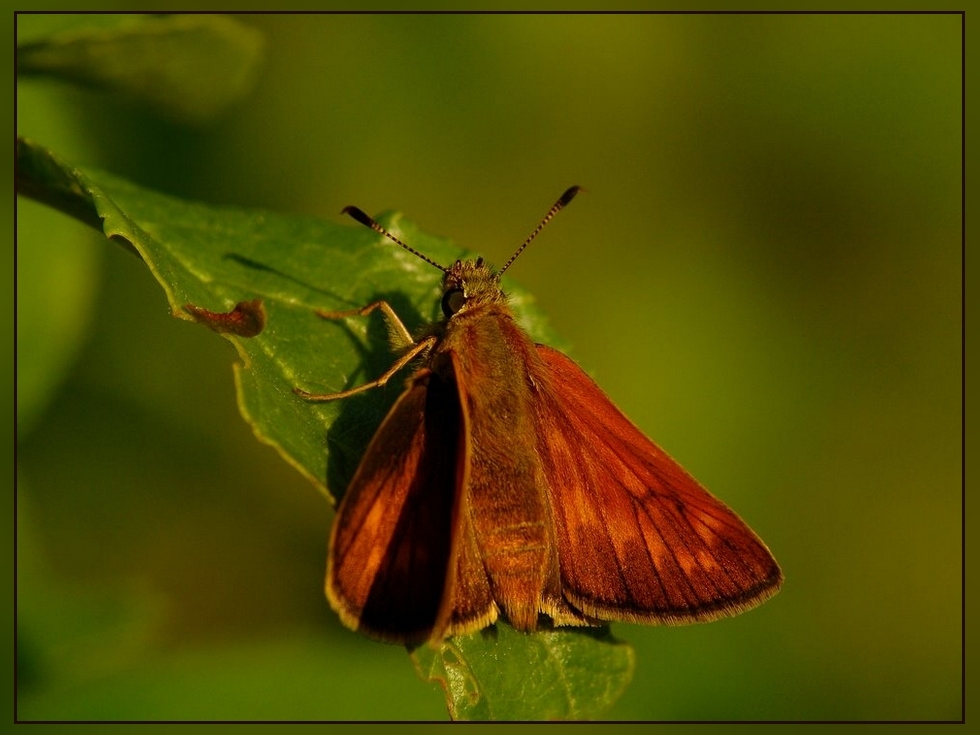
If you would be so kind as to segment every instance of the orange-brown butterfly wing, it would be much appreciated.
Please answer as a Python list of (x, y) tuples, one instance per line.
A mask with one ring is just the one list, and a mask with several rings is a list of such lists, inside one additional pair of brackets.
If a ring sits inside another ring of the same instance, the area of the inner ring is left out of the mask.
[(328, 599), (347, 626), (389, 642), (418, 643), (432, 635), (445, 589), (450, 555), (460, 427), (459, 400), (425, 367), (415, 375), (374, 436), (340, 504), (331, 537), (326, 587)]
[(704, 489), (672, 459), (637, 429), (574, 362), (556, 350), (540, 345), (537, 352), (546, 367), (536, 379), (543, 384), (535, 404), (539, 454), (547, 476), (558, 545), (563, 594), (571, 604), (589, 616), (603, 620), (664, 623), (679, 623), (709, 620), (747, 610), (774, 595), (783, 580), (780, 569), (766, 546), (738, 516)]
[(459, 412), (458, 442), (454, 468), (456, 493), (451, 524), (452, 528), (449, 565), (443, 599), (430, 641), (438, 643), (447, 637), (471, 633), (490, 625), (498, 617), (499, 609), (493, 597), (482, 554), (476, 537), (471, 504), (471, 476), (474, 453), (473, 418), (467, 398), (468, 388), (465, 372), (460, 369), (459, 355), (449, 349), (439, 360), (440, 372), (445, 384), (454, 390)]

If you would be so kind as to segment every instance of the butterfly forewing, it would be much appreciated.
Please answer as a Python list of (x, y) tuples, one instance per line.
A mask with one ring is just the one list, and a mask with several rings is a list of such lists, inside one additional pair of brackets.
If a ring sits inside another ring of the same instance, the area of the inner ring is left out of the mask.
[(455, 462), (455, 484), (456, 492), (452, 518), (452, 534), (446, 586), (436, 625), (431, 638), (434, 643), (446, 637), (466, 634), (482, 629), (496, 620), (499, 610), (494, 600), (473, 525), (470, 486), (473, 451), (473, 443), (469, 428), (470, 418), (454, 356), (447, 352), (438, 362), (441, 367), (441, 378), (456, 402), (460, 424)]
[(545, 367), (535, 408), (538, 451), (547, 476), (558, 541), (563, 591), (570, 602), (587, 615), (602, 619), (673, 623), (708, 620), (755, 606), (776, 592), (782, 579), (778, 566), (765, 545), (731, 510), (712, 496), (628, 420), (573, 361), (549, 347), (537, 347)]
[(446, 583), (452, 533), (452, 513), (455, 490), (455, 451), (459, 438), (458, 402), (442, 388), (437, 378), (424, 370), (415, 376), (374, 436), (339, 508), (332, 534), (327, 579), (327, 596), (346, 624), (384, 640), (411, 643), (428, 639), (435, 624)]

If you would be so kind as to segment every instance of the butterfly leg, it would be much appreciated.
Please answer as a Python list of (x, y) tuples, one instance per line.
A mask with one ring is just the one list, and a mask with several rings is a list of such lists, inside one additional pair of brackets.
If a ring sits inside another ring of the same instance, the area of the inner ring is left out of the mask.
[(366, 316), (377, 309), (381, 309), (389, 334), (389, 339), (393, 347), (398, 350), (405, 349), (415, 344), (411, 334), (397, 315), (392, 307), (385, 300), (379, 300), (361, 308), (349, 310), (332, 312), (317, 309), (315, 313), (321, 318), (329, 320), (338, 320), (353, 316)]
[(353, 316), (365, 316), (377, 309), (381, 309), (389, 332), (389, 340), (396, 349), (406, 349), (403, 353), (388, 370), (376, 379), (355, 388), (335, 393), (323, 394), (311, 393), (298, 388), (293, 388), (293, 392), (305, 400), (313, 402), (327, 402), (342, 399), (361, 392), (384, 385), (393, 375), (419, 355), (431, 348), (436, 341), (436, 337), (428, 337), (416, 343), (407, 329), (387, 301), (380, 300), (358, 309), (332, 312), (318, 310), (315, 314), (324, 319), (341, 319)]

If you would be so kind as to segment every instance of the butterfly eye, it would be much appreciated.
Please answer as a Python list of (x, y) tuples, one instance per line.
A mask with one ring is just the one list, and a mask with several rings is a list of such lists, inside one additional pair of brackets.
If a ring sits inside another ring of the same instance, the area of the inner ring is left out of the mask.
[(442, 301), (442, 309), (445, 316), (450, 317), (455, 315), (463, 306), (466, 302), (466, 297), (462, 289), (455, 288), (446, 291), (443, 296)]

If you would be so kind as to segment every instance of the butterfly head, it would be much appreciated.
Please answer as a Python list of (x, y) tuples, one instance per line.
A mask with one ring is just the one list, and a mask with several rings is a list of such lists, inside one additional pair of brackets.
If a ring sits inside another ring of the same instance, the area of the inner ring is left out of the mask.
[(451, 267), (445, 269), (443, 284), (442, 310), (446, 317), (450, 318), (465, 310), (478, 306), (501, 302), (506, 299), (500, 287), (500, 276), (481, 257), (474, 260), (463, 261), (458, 259)]

